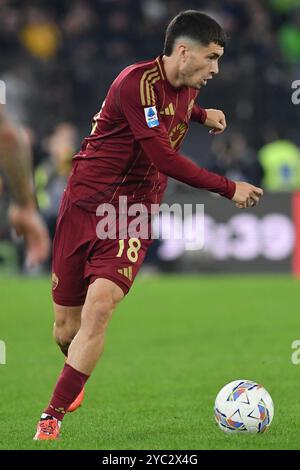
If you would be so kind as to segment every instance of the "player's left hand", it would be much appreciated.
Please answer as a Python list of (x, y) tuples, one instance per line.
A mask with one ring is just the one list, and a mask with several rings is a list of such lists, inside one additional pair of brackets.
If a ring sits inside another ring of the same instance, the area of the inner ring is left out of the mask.
[(210, 129), (209, 133), (212, 135), (218, 135), (222, 133), (223, 133), (227, 126), (225, 116), (223, 112), (219, 110), (213, 109), (206, 109), (207, 117), (205, 122), (204, 123), (205, 126)]

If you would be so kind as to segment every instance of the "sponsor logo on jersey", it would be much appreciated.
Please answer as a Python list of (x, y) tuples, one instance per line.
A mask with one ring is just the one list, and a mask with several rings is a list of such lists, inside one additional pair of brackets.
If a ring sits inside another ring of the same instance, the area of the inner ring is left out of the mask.
[(144, 108), (145, 118), (146, 118), (146, 122), (149, 128), (151, 128), (159, 125), (157, 110), (155, 106), (151, 106), (151, 107)]

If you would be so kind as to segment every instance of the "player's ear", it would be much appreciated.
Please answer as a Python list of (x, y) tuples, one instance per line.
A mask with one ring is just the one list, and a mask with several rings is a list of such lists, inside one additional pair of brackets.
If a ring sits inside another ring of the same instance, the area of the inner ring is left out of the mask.
[(179, 55), (180, 59), (184, 61), (185, 63), (187, 56), (187, 46), (185, 44), (181, 43), (179, 43), (176, 48), (177, 50), (177, 54)]

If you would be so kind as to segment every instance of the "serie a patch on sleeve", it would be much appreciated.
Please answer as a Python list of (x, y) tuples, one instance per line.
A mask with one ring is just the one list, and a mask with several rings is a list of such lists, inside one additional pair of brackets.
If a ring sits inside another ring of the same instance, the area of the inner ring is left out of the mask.
[(144, 108), (145, 118), (146, 118), (146, 122), (149, 128), (151, 128), (159, 125), (158, 115), (157, 110), (155, 106), (150, 107)]

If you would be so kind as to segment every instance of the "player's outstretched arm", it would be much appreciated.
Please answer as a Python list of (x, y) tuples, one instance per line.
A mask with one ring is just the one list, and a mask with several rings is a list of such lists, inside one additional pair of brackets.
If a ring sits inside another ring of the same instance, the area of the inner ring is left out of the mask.
[(236, 192), (236, 183), (225, 177), (209, 171), (204, 168), (199, 166), (184, 155), (174, 150), (171, 146), (168, 137), (158, 136), (146, 139), (139, 141), (144, 152), (157, 168), (162, 173), (188, 185), (200, 189), (205, 189), (209, 191), (215, 192), (231, 200)]
[(18, 235), (23, 235), (26, 246), (26, 263), (28, 267), (33, 266), (47, 259), (50, 249), (50, 242), (47, 230), (42, 220), (37, 211), (35, 202), (31, 172), (31, 156), (28, 146), (18, 130), (11, 123), (7, 117), (5, 111), (4, 106), (0, 105), (0, 167), (4, 172), (7, 178), (13, 202), (12, 203), (9, 210), (9, 218)]

